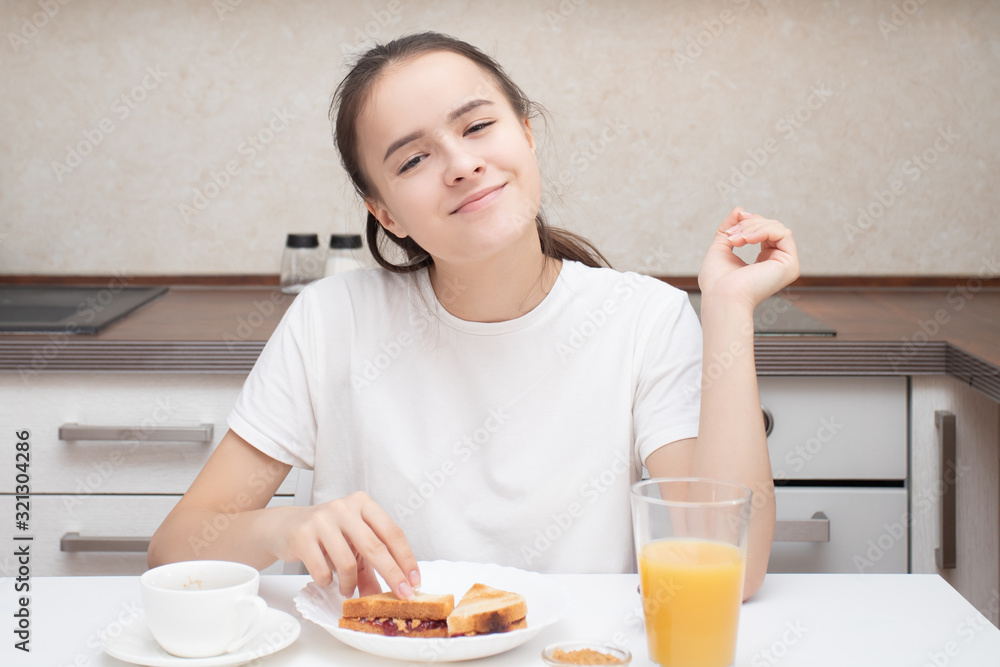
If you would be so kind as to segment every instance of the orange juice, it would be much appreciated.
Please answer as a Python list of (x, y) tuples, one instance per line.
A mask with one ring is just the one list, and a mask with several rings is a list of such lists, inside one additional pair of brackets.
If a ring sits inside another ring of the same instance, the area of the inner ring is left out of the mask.
[(650, 658), (661, 667), (726, 667), (734, 664), (738, 622), (746, 561), (737, 547), (726, 543), (694, 539), (666, 539), (651, 542), (642, 547), (639, 559), (644, 611)]

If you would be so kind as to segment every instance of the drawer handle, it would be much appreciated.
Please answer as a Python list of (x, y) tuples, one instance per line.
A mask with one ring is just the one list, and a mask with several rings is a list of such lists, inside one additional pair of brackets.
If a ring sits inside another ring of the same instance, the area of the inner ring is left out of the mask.
[(69, 553), (82, 552), (140, 552), (145, 553), (148, 549), (151, 538), (108, 536), (82, 536), (77, 532), (71, 532), (63, 535), (60, 541), (60, 551)]
[(935, 423), (938, 429), (941, 454), (940, 465), (940, 478), (943, 491), (941, 499), (941, 528), (940, 547), (935, 549), (935, 559), (938, 567), (942, 569), (955, 569), (957, 562), (957, 536), (956, 531), (957, 517), (956, 494), (956, 480), (951, 471), (957, 470), (956, 418), (953, 413), (946, 411), (935, 411)]
[(68, 423), (60, 426), (58, 431), (59, 439), (63, 441), (131, 441), (144, 440), (160, 442), (170, 442), (211, 443), (214, 431), (214, 424), (202, 424), (198, 426), (176, 427), (160, 427), (150, 428), (139, 426), (97, 426)]
[(830, 521), (824, 512), (820, 511), (813, 514), (811, 518), (806, 520), (782, 520), (776, 521), (773, 542), (830, 542)]

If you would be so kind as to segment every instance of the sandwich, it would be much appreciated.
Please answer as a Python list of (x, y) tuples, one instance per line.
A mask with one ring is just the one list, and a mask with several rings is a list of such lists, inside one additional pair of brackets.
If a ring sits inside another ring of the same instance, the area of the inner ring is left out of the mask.
[(505, 632), (526, 627), (526, 600), (522, 595), (496, 589), (477, 583), (469, 589), (456, 607), (453, 595), (436, 595), (418, 592), (410, 600), (399, 600), (393, 592), (383, 593), (344, 600), (338, 627), (362, 632), (387, 636), (438, 638), (478, 635)]
[(526, 599), (519, 594), (496, 589), (477, 583), (470, 588), (447, 618), (448, 635), (453, 637), (505, 632), (526, 627)]
[(391, 592), (377, 594), (344, 600), (338, 627), (379, 635), (430, 638), (448, 638), (447, 618), (454, 608), (454, 595), (435, 595), (418, 592), (409, 600), (400, 600)]

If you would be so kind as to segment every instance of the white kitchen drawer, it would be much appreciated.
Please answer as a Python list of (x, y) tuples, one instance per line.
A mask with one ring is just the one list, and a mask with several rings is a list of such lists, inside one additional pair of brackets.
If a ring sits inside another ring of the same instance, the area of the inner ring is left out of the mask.
[(761, 402), (773, 417), (773, 430), (767, 438), (774, 479), (839, 480), (904, 480), (907, 474), (907, 394), (906, 379), (901, 377), (787, 377), (763, 376), (758, 378)]
[(829, 519), (829, 542), (773, 542), (768, 571), (782, 573), (908, 573), (908, 535), (907, 492), (904, 488), (826, 487), (780, 487), (776, 489), (777, 522), (809, 520), (819, 511)]
[[(16, 431), (29, 430), (31, 437), (31, 488), (34, 493), (98, 494), (103, 493), (157, 493), (176, 494), (185, 492), (227, 430), (226, 419), (246, 378), (240, 375), (144, 374), (106, 373), (97, 374), (43, 373), (25, 379), (16, 373), (0, 373), (0, 433), (9, 440)], [(73, 423), (90, 426), (134, 427), (127, 440), (93, 441), (60, 441), (59, 426)], [(210, 442), (165, 442), (149, 436), (151, 428), (203, 425), (210, 424), (214, 431)], [(13, 492), (15, 468), (12, 455), (8, 465), (0, 465), (0, 492)], [(277, 493), (294, 494), (296, 471), (290, 472)]]
[[(27, 532), (13, 531), (14, 497), (0, 494), (0, 512), (12, 520), (0, 522), (0, 541), (4, 546), (4, 554), (0, 561), (0, 576), (17, 576), (18, 563), (13, 554), (18, 545), (30, 545), (30, 572), (32, 576), (95, 575), (131, 575), (143, 573), (147, 568), (146, 552), (85, 552), (67, 553), (60, 550), (61, 539), (68, 533), (77, 533), (85, 537), (132, 537), (148, 540), (181, 496), (159, 496), (99, 495), (84, 497), (54, 495), (34, 496), (30, 499), (31, 519)], [(273, 498), (269, 506), (292, 505), (292, 498), (287, 495)], [(285, 564), (278, 562), (264, 571), (270, 574), (281, 574)], [(20, 536), (32, 535), (32, 541), (14, 541), (15, 533)]]

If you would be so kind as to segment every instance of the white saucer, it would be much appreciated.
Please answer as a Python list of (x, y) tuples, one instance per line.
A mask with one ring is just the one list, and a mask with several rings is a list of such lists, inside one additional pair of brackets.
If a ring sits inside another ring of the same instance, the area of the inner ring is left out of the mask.
[(171, 655), (156, 643), (142, 615), (140, 615), (115, 638), (102, 633), (101, 646), (107, 654), (122, 661), (152, 667), (229, 667), (246, 663), (276, 652), (292, 644), (300, 635), (301, 625), (295, 617), (282, 611), (269, 608), (259, 631), (242, 649), (231, 653), (204, 658), (183, 658)]

